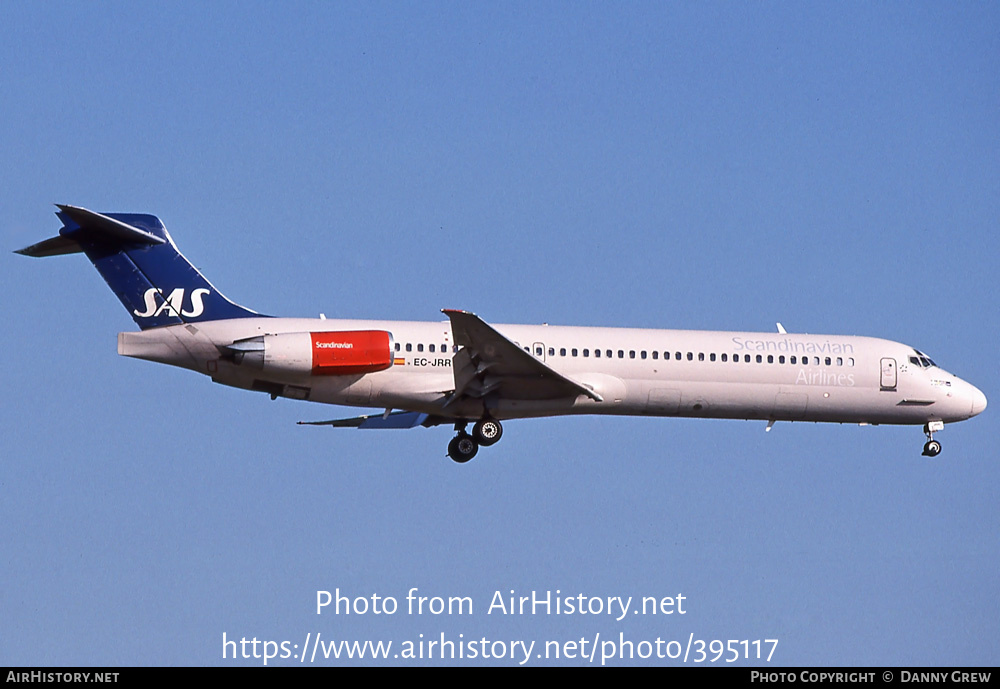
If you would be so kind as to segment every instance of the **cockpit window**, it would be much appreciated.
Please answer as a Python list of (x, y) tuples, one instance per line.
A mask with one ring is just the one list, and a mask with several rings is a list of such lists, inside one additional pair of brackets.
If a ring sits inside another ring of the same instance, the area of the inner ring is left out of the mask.
[(922, 354), (918, 352), (919, 356), (909, 356), (909, 362), (914, 365), (923, 368), (929, 368), (937, 365), (930, 359)]

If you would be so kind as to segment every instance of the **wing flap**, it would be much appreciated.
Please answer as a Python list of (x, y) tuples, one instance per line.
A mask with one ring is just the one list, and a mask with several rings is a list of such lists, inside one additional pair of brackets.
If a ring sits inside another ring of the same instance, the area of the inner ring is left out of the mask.
[(310, 425), (319, 426), (323, 425), (335, 427), (350, 427), (364, 429), (407, 429), (422, 425), (431, 425), (425, 423), (430, 415), (425, 413), (409, 411), (398, 411), (387, 414), (381, 414), (367, 415), (353, 418), (311, 422), (301, 421), (297, 422), (298, 425)]

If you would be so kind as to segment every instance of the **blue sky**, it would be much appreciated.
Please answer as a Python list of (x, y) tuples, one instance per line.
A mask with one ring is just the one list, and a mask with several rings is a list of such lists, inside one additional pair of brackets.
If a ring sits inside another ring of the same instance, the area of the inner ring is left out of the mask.
[[(594, 3), (139, 4), (7, 3), (0, 51), (3, 136), (3, 244), (12, 251), (56, 233), (53, 202), (161, 216), (184, 253), (235, 301), (273, 315), (435, 320), (441, 307), (471, 309), (492, 322), (751, 330), (873, 335), (914, 345), (997, 401), (1000, 384), (995, 354), (1000, 205), (1000, 11), (992, 4)], [(295, 421), (349, 416), (350, 412), (227, 389), (189, 372), (116, 356), (115, 334), (135, 326), (88, 262), (78, 256), (36, 261), (8, 253), (3, 259), (4, 431), (0, 440), (0, 665), (261, 664), (222, 658), (222, 636), (303, 643), (308, 632), (330, 640), (530, 640), (780, 639), (771, 665), (992, 665), (998, 661), (996, 410), (941, 432), (942, 456), (922, 459), (920, 428), (779, 424), (766, 436), (761, 422), (580, 418), (510, 422), (502, 442), (461, 468), (445, 458), (448, 428), (383, 433), (296, 427)], [(603, 597), (686, 596), (685, 616), (486, 615), (495, 591)], [(316, 590), (404, 598), (413, 586), (426, 596), (469, 596), (472, 616), (315, 615)]]

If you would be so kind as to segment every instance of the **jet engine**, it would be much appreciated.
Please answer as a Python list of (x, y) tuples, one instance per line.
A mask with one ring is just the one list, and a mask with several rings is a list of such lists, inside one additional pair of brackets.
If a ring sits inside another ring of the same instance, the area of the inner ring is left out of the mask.
[(222, 348), (224, 357), (239, 365), (270, 372), (329, 376), (371, 373), (387, 369), (393, 365), (394, 343), (390, 332), (373, 330), (369, 331), (347, 331), (305, 332), (263, 335), (236, 341)]

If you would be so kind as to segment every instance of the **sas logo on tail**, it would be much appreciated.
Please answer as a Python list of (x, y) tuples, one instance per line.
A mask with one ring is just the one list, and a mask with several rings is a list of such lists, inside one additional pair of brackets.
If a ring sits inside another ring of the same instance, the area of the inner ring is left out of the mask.
[[(191, 310), (184, 310), (184, 304), (185, 288), (176, 288), (164, 299), (162, 289), (156, 288), (150, 288), (144, 293), (145, 311), (141, 312), (137, 310), (133, 311), (134, 315), (141, 318), (156, 317), (162, 314), (179, 317), (197, 317), (203, 314), (204, 310), (203, 296), (210, 294), (210, 290), (203, 288), (195, 288), (191, 294)], [(158, 305), (156, 302), (160, 300), (164, 300)]]

